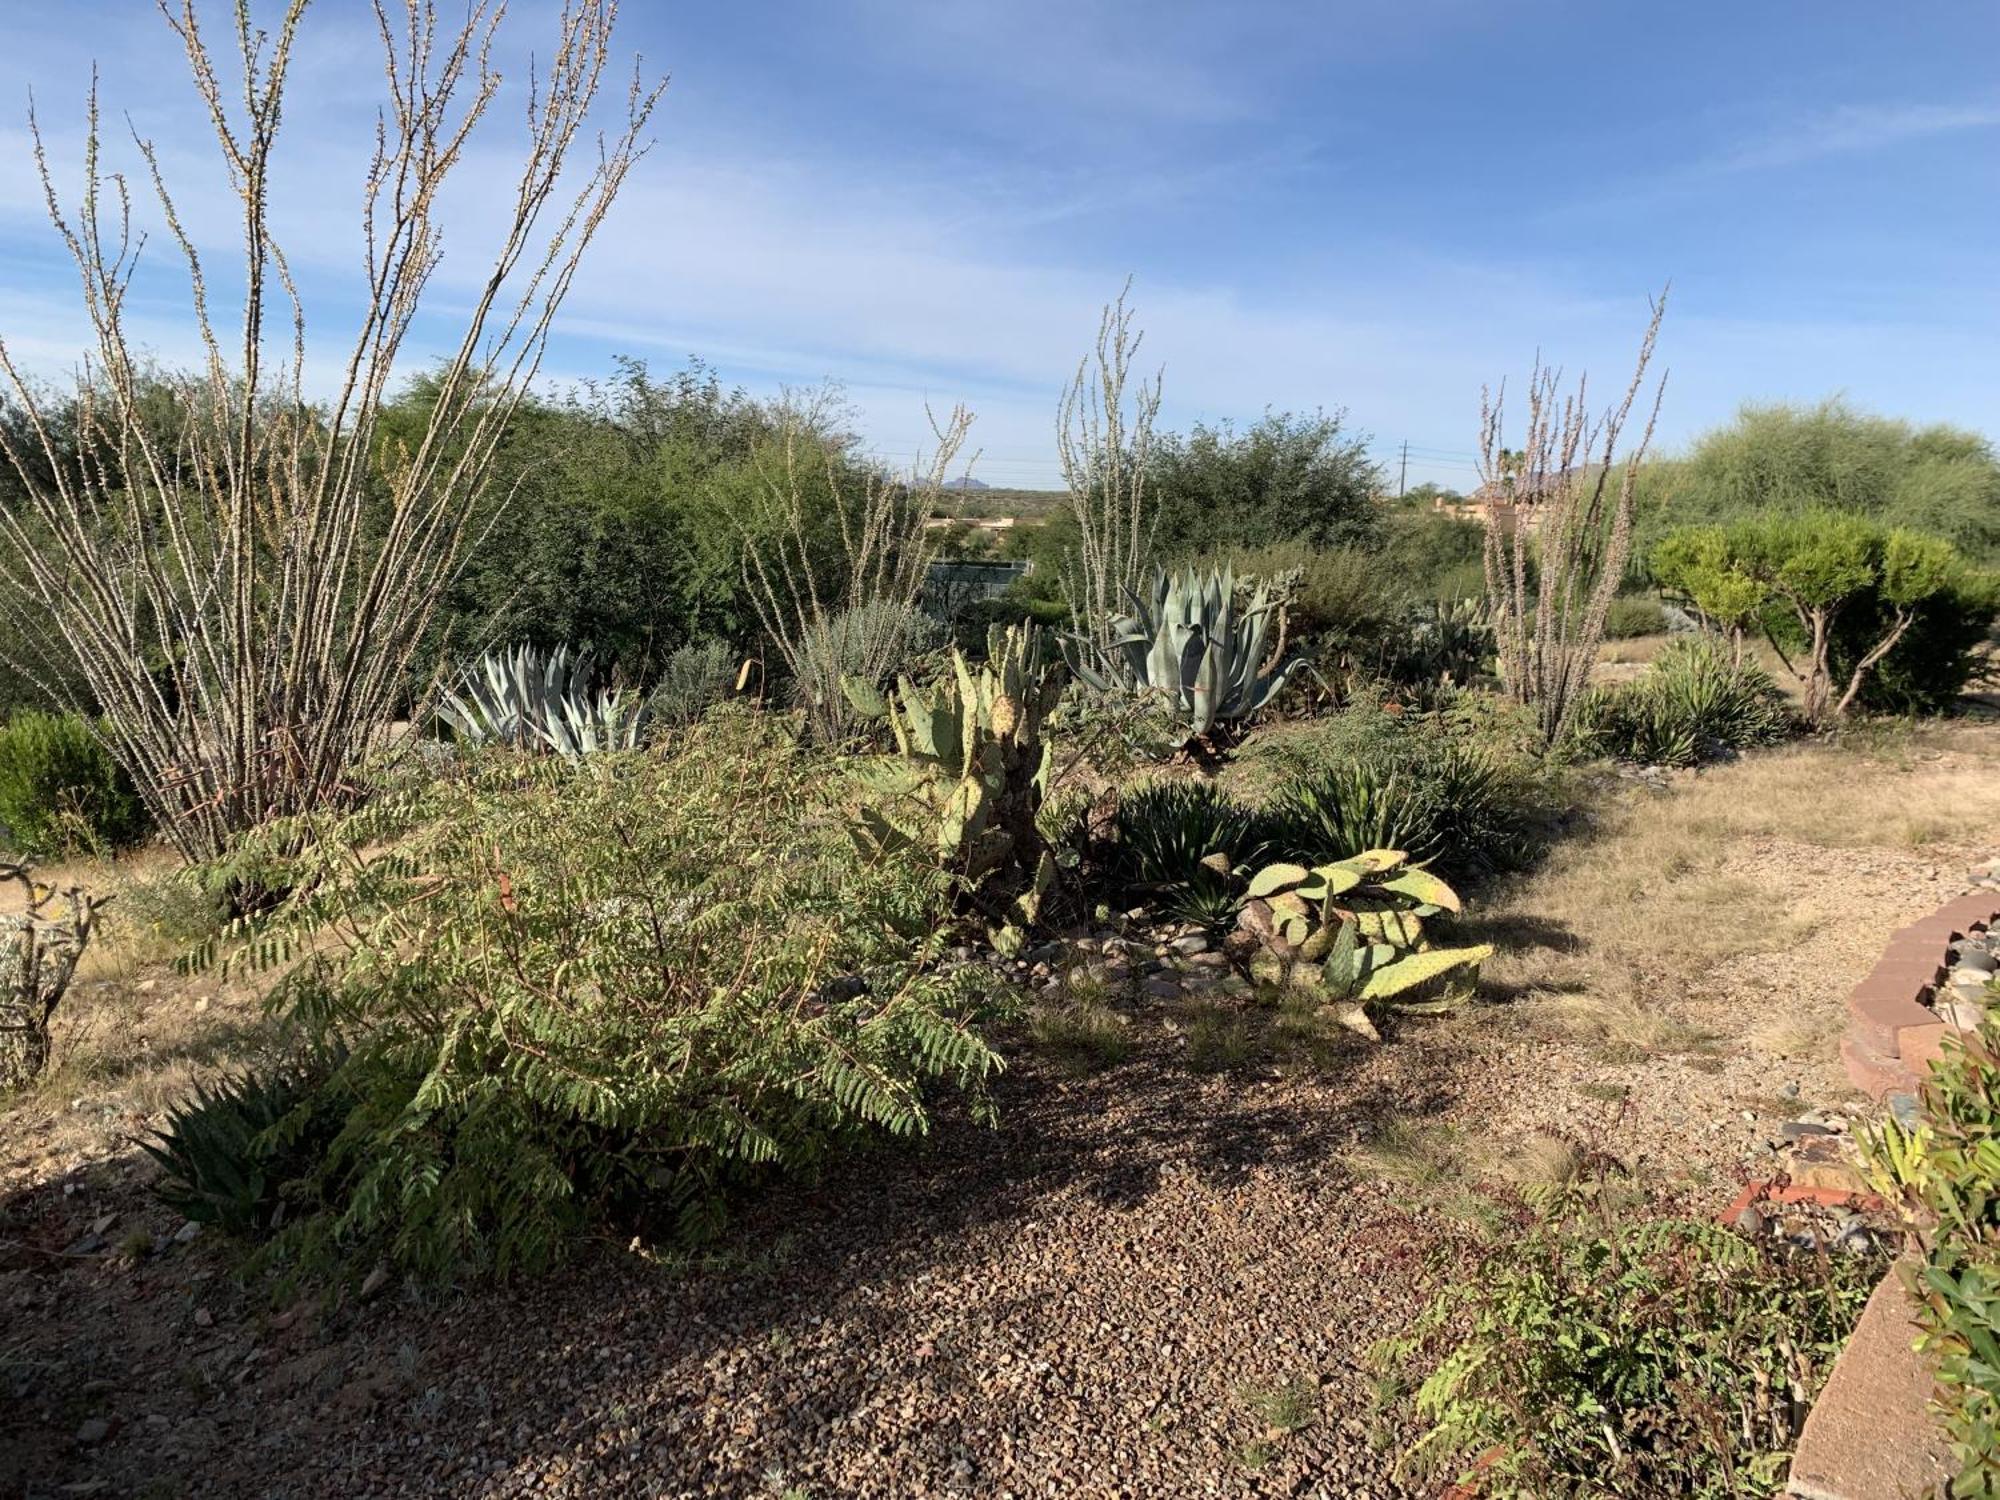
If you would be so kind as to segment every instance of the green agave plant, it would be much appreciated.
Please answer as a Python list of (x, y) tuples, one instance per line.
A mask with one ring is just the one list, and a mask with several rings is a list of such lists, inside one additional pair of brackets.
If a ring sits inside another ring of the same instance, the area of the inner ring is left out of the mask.
[(1374, 849), (1348, 859), (1313, 867), (1283, 862), (1264, 867), (1251, 878), (1238, 924), (1265, 945), (1251, 967), (1260, 979), (1323, 990), (1340, 1023), (1375, 1040), (1380, 1036), (1365, 1010), (1370, 1003), (1390, 1000), (1453, 971), (1474, 968), (1492, 954), (1491, 944), (1448, 948), (1432, 946), (1427, 924), (1440, 915), (1461, 911), (1461, 899), (1443, 879), (1411, 864), (1404, 851)]
[(1231, 568), (1156, 572), (1145, 597), (1128, 594), (1134, 612), (1113, 619), (1113, 639), (1099, 663), (1075, 665), (1078, 677), (1094, 689), (1162, 693), (1174, 706), (1186, 727), (1175, 743), (1206, 739), (1221, 728), (1234, 728), (1264, 707), (1304, 664), (1303, 657), (1283, 651), (1282, 607), (1266, 582), (1259, 582), (1246, 605), (1239, 605), (1237, 582)]

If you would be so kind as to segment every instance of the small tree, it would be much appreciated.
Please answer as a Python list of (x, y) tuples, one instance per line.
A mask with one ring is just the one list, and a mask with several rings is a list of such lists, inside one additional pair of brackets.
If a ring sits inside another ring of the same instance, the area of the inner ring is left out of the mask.
[[(1851, 513), (1813, 510), (1752, 516), (1726, 526), (1685, 528), (1664, 538), (1655, 555), (1655, 572), (1664, 585), (1685, 595), (1698, 611), (1739, 631), (1754, 619), (1801, 688), (1803, 715), (1815, 725), (1847, 715), (1872, 671), (1898, 646), (1926, 606), (1954, 592), (1967, 568), (1956, 550), (1942, 539), (1882, 526)], [(1837, 631), (1845, 616), (1873, 600), (1883, 607), (1879, 630), (1836, 670)]]
[(1589, 409), (1587, 376), (1565, 393), (1561, 371), (1537, 364), (1529, 381), (1527, 430), (1518, 450), (1503, 443), (1504, 389), (1482, 399), (1481, 472), (1488, 504), (1484, 564), (1487, 591), (1506, 690), (1513, 699), (1535, 711), (1546, 743), (1559, 742), (1585, 690), (1603, 634), (1606, 614), (1623, 577), (1631, 546), (1634, 484), (1652, 437), (1666, 381), (1658, 382), (1640, 441), (1621, 454), (1620, 440), (1642, 387), (1665, 309), (1664, 293), (1656, 302), (1624, 397), (1598, 415)]
[(1161, 377), (1137, 381), (1128, 410), (1126, 391), (1144, 334), (1132, 328), (1132, 314), (1125, 304), (1130, 282), (1115, 301), (1104, 309), (1093, 355), (1083, 359), (1060, 401), (1057, 429), (1059, 459), (1079, 535), (1074, 567), (1062, 580), (1075, 634), (1099, 652), (1111, 644), (1111, 620), (1142, 583), (1152, 539), (1152, 519), (1146, 499), (1154, 422), (1161, 398)]
[[(93, 934), (96, 910), (109, 898), (93, 898), (74, 885), (59, 892), (38, 882), (26, 864), (0, 863), (0, 885), (16, 883), (23, 893), (23, 911), (0, 916), (0, 1089), (30, 1083), (46, 1068), (51, 1054), (51, 1024)], [(54, 914), (60, 896), (62, 915)]]

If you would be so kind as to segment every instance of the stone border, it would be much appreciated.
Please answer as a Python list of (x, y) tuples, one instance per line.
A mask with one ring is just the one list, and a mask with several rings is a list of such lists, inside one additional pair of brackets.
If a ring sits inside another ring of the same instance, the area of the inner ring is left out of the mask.
[(1988, 929), (2000, 918), (2000, 891), (1976, 889), (1948, 902), (1930, 915), (1895, 931), (1871, 973), (1856, 986), (1847, 999), (1848, 1027), (1839, 1047), (1850, 1082), (1879, 1102), (1895, 1094), (1915, 1095), (1931, 1061), (1937, 1058), (1948, 1024), (1929, 1007), (1933, 992), (1950, 965), (1949, 944)]

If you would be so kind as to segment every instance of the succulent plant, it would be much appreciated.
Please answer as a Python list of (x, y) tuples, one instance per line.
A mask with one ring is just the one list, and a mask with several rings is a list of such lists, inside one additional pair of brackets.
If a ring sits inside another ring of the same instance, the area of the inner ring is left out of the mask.
[(595, 667), (588, 651), (574, 652), (562, 645), (547, 653), (526, 644), (488, 652), (464, 676), (457, 691), (444, 690), (437, 715), (460, 739), (472, 745), (502, 744), (530, 750), (549, 749), (571, 760), (603, 750), (633, 749), (639, 744), (649, 713), (644, 701), (618, 690), (588, 691)]
[(1453, 971), (1475, 967), (1492, 954), (1491, 945), (1444, 948), (1431, 946), (1427, 923), (1442, 914), (1459, 912), (1462, 902), (1445, 880), (1411, 864), (1403, 851), (1378, 849), (1314, 868), (1285, 862), (1264, 867), (1250, 881), (1238, 925), (1263, 945), (1252, 966), (1260, 978), (1322, 990), (1340, 1023), (1373, 1039), (1380, 1038), (1365, 1009), (1370, 1003), (1388, 1000)]
[(1114, 617), (1112, 641), (1098, 662), (1076, 664), (1077, 676), (1094, 689), (1161, 692), (1175, 706), (1185, 730), (1176, 743), (1206, 739), (1220, 728), (1236, 726), (1266, 705), (1302, 665), (1304, 659), (1284, 651), (1283, 612), (1268, 583), (1258, 583), (1246, 604), (1240, 601), (1233, 571), (1226, 567), (1207, 571), (1191, 568), (1171, 574), (1159, 568), (1145, 597), (1128, 594), (1134, 612)]
[(995, 944), (1008, 951), (1038, 915), (1040, 900), (1054, 880), (1055, 862), (1036, 821), (1047, 786), (1051, 747), (1043, 735), (1043, 723), (1060, 698), (1064, 681), (1059, 667), (1043, 659), (1036, 628), (1030, 623), (993, 634), (987, 663), (976, 671), (954, 650), (951, 674), (928, 692), (906, 676), (886, 695), (867, 682), (848, 677), (841, 686), (862, 716), (889, 721), (898, 752), (863, 763), (862, 779), (870, 798), (859, 809), (855, 838), (871, 854), (929, 847), (989, 921)]

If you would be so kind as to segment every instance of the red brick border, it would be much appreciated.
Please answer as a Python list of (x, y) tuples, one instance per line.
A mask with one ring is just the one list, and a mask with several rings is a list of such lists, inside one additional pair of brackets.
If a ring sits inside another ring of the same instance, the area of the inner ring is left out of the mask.
[(1928, 1003), (1949, 962), (1948, 946), (1955, 940), (1988, 929), (2000, 916), (2000, 892), (1980, 888), (1953, 899), (1928, 916), (1895, 931), (1872, 972), (1848, 995), (1849, 1024), (1840, 1048), (1848, 1076), (1855, 1086), (1878, 1100), (1897, 1092), (1914, 1094), (1947, 1028)]

